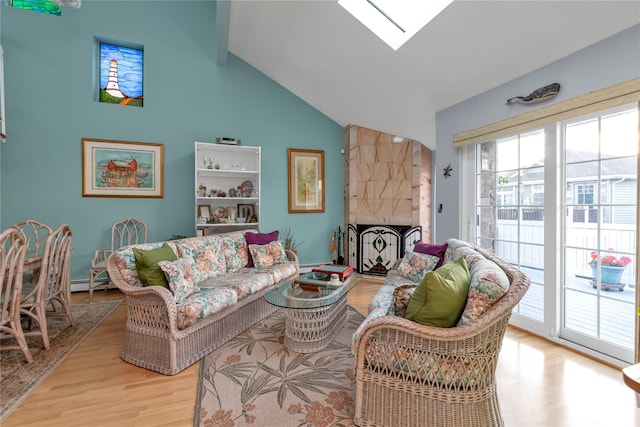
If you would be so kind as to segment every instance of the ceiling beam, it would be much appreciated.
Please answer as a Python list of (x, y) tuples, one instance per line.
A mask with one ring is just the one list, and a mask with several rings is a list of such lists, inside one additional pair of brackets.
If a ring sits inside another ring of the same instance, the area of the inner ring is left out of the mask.
[(216, 3), (216, 25), (217, 47), (217, 65), (226, 65), (228, 56), (229, 31), (230, 27), (230, 20), (231, 0), (218, 0)]

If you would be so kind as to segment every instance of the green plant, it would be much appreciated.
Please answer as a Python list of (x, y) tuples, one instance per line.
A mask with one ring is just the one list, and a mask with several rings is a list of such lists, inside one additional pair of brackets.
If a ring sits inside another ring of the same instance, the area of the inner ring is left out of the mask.
[(281, 239), (283, 243), (286, 250), (294, 251), (304, 242), (297, 242), (295, 239), (295, 234), (293, 230), (289, 227), (284, 227), (281, 233)]
[(187, 236), (175, 234), (173, 234), (168, 240), (177, 240), (182, 239), (187, 237)]

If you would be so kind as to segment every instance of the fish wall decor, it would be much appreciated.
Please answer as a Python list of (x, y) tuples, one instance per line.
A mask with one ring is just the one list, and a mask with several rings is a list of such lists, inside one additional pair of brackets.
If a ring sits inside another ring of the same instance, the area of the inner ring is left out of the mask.
[(533, 104), (548, 100), (557, 96), (560, 90), (560, 83), (553, 83), (546, 86), (537, 89), (527, 96), (521, 96), (513, 97), (507, 100), (506, 104), (518, 103), (527, 104)]

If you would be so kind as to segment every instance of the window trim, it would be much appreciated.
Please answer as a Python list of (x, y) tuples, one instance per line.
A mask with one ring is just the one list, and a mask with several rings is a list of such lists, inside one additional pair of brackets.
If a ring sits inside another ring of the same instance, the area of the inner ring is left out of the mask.
[(551, 123), (561, 122), (573, 118), (630, 103), (636, 102), (640, 105), (640, 76), (633, 79), (563, 101), (525, 113), (473, 129), (454, 134), (453, 141), (453, 147), (455, 148), (482, 143), (492, 140), (526, 132), (531, 129), (543, 127)]

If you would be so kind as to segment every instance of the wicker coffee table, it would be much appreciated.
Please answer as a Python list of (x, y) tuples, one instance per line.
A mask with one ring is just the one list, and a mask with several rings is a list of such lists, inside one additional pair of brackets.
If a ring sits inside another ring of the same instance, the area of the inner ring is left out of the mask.
[(282, 286), (265, 294), (264, 299), (271, 304), (285, 309), (286, 316), (284, 346), (289, 350), (302, 353), (310, 353), (319, 351), (327, 347), (341, 328), (347, 316), (347, 292), (359, 283), (359, 278), (352, 276), (339, 286), (320, 287), (317, 292), (300, 289), (292, 280), (285, 281)]

